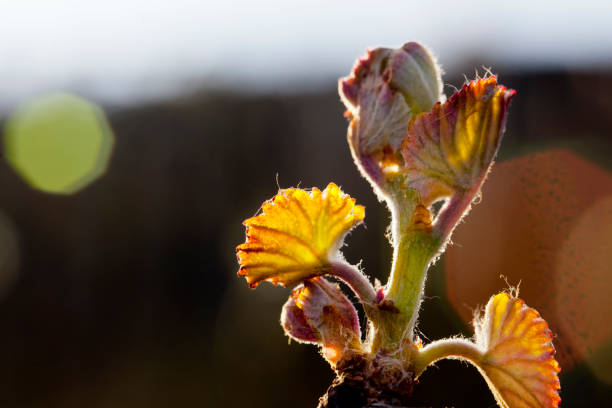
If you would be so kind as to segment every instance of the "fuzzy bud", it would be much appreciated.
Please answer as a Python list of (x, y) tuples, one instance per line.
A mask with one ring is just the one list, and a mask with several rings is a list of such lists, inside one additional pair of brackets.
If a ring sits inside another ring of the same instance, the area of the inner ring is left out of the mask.
[(356, 310), (352, 304), (336, 285), (331, 283), (323, 278), (315, 278), (306, 281), (295, 289), (283, 307), (281, 317), (281, 324), (288, 336), (300, 342), (321, 344), (325, 358), (334, 366), (348, 349), (357, 350), (361, 348), (359, 319)]
[(354, 157), (361, 170), (375, 185), (380, 186), (384, 175), (385, 167), (393, 167), (397, 164), (401, 164), (401, 157), (397, 152), (407, 133), (410, 121), (418, 114), (432, 108), (434, 104), (444, 99), (442, 92), (441, 72), (433, 56), (420, 43), (408, 42), (398, 49), (378, 48), (368, 51), (364, 57), (358, 59), (350, 75), (339, 80), (339, 93), (347, 109), (347, 115), (351, 120), (348, 133), (348, 140)]

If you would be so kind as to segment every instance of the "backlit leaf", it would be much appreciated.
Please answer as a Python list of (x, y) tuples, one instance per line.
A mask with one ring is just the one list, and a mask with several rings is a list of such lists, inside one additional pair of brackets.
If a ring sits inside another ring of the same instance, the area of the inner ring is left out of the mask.
[(454, 309), (467, 324), (473, 319), (471, 310), (479, 304), (486, 304), (492, 293), (497, 293), (504, 284), (498, 275), (504, 275), (509, 282), (521, 282), (521, 298), (543, 315), (555, 335), (556, 358), (566, 372), (577, 364), (590, 362), (612, 340), (612, 325), (608, 324), (612, 309), (609, 293), (612, 283), (610, 268), (612, 258), (612, 173), (589, 158), (567, 149), (556, 149), (530, 153), (496, 164), (483, 187), (484, 200), (471, 211), (469, 222), (463, 223), (453, 232), (453, 241), (457, 243), (448, 247), (445, 253), (445, 287), (448, 298)]
[(363, 221), (365, 210), (363, 206), (355, 205), (355, 200), (341, 191), (337, 185), (330, 183), (324, 191), (314, 188), (310, 192), (293, 188), (282, 190), (271, 200), (263, 204), (261, 214), (247, 220), (243, 223), (247, 228), (247, 238), (245, 243), (237, 247), (237, 254), (240, 266), (239, 276), (245, 276), (251, 288), (264, 280), (284, 286), (298, 283), (314, 276), (324, 274), (329, 270), (331, 261), (336, 259), (338, 250), (347, 232)]
[(475, 321), (477, 346), (482, 349), (484, 354), (477, 364), (484, 374), (500, 406), (509, 408), (528, 407), (558, 407), (560, 400), (558, 393), (560, 385), (557, 373), (561, 370), (554, 357), (555, 351), (552, 341), (552, 334), (547, 325), (536, 310), (526, 306), (522, 300), (505, 293), (500, 293), (489, 300), (483, 316)]
[(426, 205), (453, 191), (465, 191), (479, 187), (491, 165), (500, 143), (504, 128), (508, 105), (515, 92), (497, 84), (496, 76), (475, 80), (464, 86), (444, 103), (437, 103), (432, 110), (417, 117), (409, 129), (407, 138), (403, 141), (402, 152), (404, 157), (408, 185), (419, 190)]

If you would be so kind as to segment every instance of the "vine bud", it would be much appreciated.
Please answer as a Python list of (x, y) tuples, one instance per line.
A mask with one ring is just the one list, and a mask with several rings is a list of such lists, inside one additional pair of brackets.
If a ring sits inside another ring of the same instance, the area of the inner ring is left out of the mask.
[(429, 51), (417, 42), (408, 42), (398, 49), (378, 48), (368, 51), (365, 56), (357, 60), (350, 75), (339, 80), (339, 93), (347, 109), (347, 115), (351, 120), (348, 132), (348, 140), (354, 158), (359, 168), (374, 185), (385, 190), (383, 186), (385, 177), (389, 169), (397, 170), (401, 167), (402, 157), (398, 152), (402, 141), (406, 136), (410, 122), (419, 113), (430, 110), (436, 103), (443, 100), (441, 74), (440, 68)]
[(348, 350), (360, 350), (361, 346), (359, 321), (357, 313), (353, 305), (335, 284), (331, 283), (323, 278), (314, 278), (306, 281), (295, 289), (283, 307), (281, 317), (281, 324), (288, 336), (300, 342), (320, 344), (323, 354), (333, 367), (339, 361)]

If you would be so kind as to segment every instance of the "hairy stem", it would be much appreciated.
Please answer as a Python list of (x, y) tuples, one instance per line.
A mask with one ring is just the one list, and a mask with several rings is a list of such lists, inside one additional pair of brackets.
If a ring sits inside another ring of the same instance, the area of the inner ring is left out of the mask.
[(415, 189), (405, 189), (400, 183), (393, 200), (388, 200), (392, 216), (392, 243), (394, 248), (393, 261), (390, 277), (386, 286), (384, 299), (380, 306), (374, 336), (373, 346), (376, 350), (382, 348), (392, 352), (401, 347), (401, 342), (407, 339), (413, 342), (413, 332), (422, 298), (427, 269), (432, 259), (438, 251), (438, 243), (429, 227), (415, 224), (415, 211), (421, 199)]
[(385, 298), (392, 302), (402, 315), (401, 320), (404, 326), (401, 333), (404, 337), (408, 336), (412, 341), (412, 334), (422, 298), (426, 275), (429, 264), (436, 251), (433, 248), (429, 234), (421, 232), (413, 232), (402, 235), (394, 251), (394, 260)]
[(445, 339), (432, 342), (418, 352), (414, 361), (413, 360), (415, 377), (417, 379), (427, 367), (432, 364), (441, 359), (448, 358), (467, 360), (478, 367), (483, 355), (482, 350), (475, 344), (471, 341), (459, 338), (457, 339)]
[(332, 268), (330, 274), (340, 279), (348, 285), (355, 293), (365, 308), (371, 308), (375, 303), (376, 293), (374, 288), (366, 276), (358, 270), (358, 268), (343, 261), (335, 261), (331, 263)]
[(464, 193), (458, 193), (450, 198), (448, 202), (442, 207), (434, 225), (436, 232), (441, 242), (446, 243), (450, 237), (453, 231), (463, 217), (469, 210), (475, 195), (469, 192)]
[(474, 181), (473, 186), (469, 190), (457, 191), (441, 209), (434, 224), (435, 233), (442, 244), (440, 249), (443, 250), (451, 235), (464, 216), (468, 213), (475, 198), (479, 196), (482, 185), (487, 177), (488, 170), (482, 174), (478, 180)]

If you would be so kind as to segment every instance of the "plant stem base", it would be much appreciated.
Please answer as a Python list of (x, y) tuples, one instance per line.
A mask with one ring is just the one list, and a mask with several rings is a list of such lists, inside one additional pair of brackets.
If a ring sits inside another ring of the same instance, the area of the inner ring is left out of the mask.
[(320, 398), (318, 408), (372, 408), (376, 407), (399, 408), (409, 407), (415, 383), (413, 373), (398, 365), (389, 364), (389, 357), (379, 354), (374, 357), (360, 354), (355, 354), (341, 361), (337, 368), (337, 376), (325, 394)]

